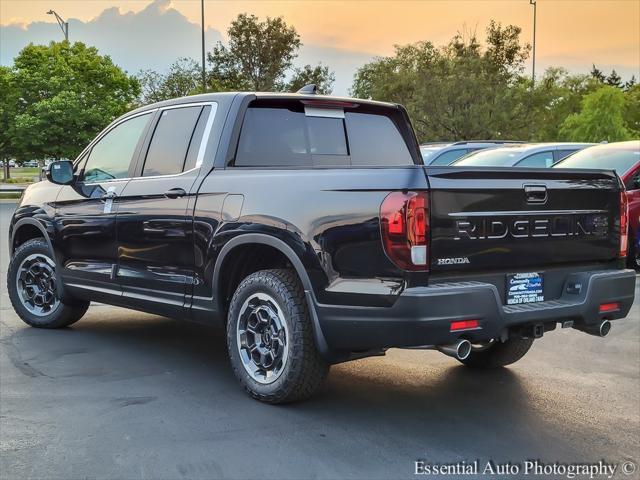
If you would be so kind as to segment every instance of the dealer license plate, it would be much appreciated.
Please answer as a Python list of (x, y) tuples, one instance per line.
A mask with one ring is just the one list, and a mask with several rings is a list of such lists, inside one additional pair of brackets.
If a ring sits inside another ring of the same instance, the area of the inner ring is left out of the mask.
[(506, 290), (506, 301), (507, 305), (512, 305), (525, 303), (540, 302), (544, 301), (543, 288), (543, 276), (539, 273), (531, 272), (533, 273), (519, 273), (507, 275)]

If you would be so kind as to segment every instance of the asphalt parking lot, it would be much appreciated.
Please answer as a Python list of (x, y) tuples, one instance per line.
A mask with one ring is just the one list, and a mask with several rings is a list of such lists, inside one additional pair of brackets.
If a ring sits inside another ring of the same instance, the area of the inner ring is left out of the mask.
[[(7, 225), (15, 204), (0, 203), (1, 305), (0, 324), (0, 478), (105, 479), (295, 478), (340, 479), (413, 478), (416, 459), (438, 462), (472, 461), (521, 464), (531, 458), (546, 463), (640, 462), (640, 309), (637, 301), (629, 318), (615, 322), (610, 335), (603, 340), (577, 331), (558, 330), (537, 341), (528, 355), (511, 368), (482, 373), (471, 371), (438, 352), (393, 350), (386, 356), (334, 366), (324, 389), (310, 401), (286, 406), (266, 406), (247, 397), (238, 386), (227, 361), (222, 330), (96, 304), (79, 323), (65, 330), (51, 331), (28, 328), (11, 309), (4, 280), (8, 261)], [(638, 471), (627, 477), (618, 469), (614, 478), (640, 478)]]

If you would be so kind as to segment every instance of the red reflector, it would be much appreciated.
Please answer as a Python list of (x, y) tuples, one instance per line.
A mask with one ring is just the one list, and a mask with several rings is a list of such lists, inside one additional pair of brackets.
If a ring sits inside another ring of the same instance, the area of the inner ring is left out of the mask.
[(616, 302), (612, 302), (614, 303), (605, 303), (600, 305), (599, 308), (599, 313), (603, 313), (615, 311), (620, 309), (620, 304)]
[(469, 329), (478, 328), (479, 324), (478, 320), (465, 320), (461, 321), (457, 321), (451, 322), (450, 332), (451, 331), (456, 331)]

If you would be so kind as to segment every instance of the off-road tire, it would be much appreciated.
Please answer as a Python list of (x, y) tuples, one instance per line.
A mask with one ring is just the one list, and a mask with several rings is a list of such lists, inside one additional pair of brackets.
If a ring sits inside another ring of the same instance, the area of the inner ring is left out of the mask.
[[(329, 366), (319, 353), (314, 342), (313, 327), (303, 289), (295, 272), (284, 269), (261, 270), (248, 276), (239, 284), (230, 303), (227, 326), (227, 343), (230, 360), (234, 373), (247, 393), (254, 398), (267, 403), (276, 404), (298, 401), (309, 397), (317, 391), (328, 374)], [(288, 357), (281, 374), (276, 380), (269, 384), (260, 383), (250, 376), (243, 365), (238, 345), (237, 334), (240, 311), (245, 301), (257, 293), (263, 293), (272, 297), (279, 305), (287, 323), (288, 335), (287, 341)]]
[(491, 346), (482, 350), (473, 350), (465, 360), (460, 361), (468, 367), (477, 368), (485, 368), (485, 369), (501, 367), (515, 363), (523, 357), (529, 350), (533, 343), (533, 338), (511, 338), (504, 342), (497, 341)]
[(16, 279), (19, 267), (24, 259), (31, 255), (38, 254), (43, 254), (53, 260), (53, 256), (46, 241), (42, 238), (38, 238), (29, 240), (18, 247), (15, 252), (10, 262), (7, 274), (7, 290), (9, 294), (10, 300), (15, 311), (24, 322), (33, 327), (51, 329), (66, 327), (78, 321), (85, 314), (91, 302), (79, 300), (66, 300), (66, 303), (61, 301), (55, 309), (50, 313), (46, 315), (36, 315), (30, 312), (23, 304), (18, 293), (18, 287)]

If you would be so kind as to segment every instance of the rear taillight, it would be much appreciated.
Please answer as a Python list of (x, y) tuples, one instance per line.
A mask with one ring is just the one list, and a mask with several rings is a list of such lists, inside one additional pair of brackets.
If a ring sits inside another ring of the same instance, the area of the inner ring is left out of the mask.
[(392, 192), (383, 201), (380, 210), (381, 231), (384, 250), (391, 261), (403, 270), (416, 271), (428, 271), (428, 240), (429, 230), (428, 197), (426, 192)]
[(626, 257), (628, 248), (628, 240), (629, 236), (628, 233), (629, 223), (628, 200), (626, 192), (622, 191), (620, 194), (620, 246), (619, 257)]

